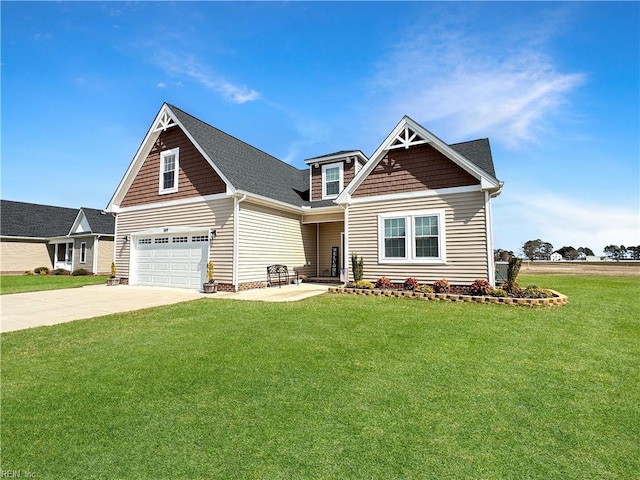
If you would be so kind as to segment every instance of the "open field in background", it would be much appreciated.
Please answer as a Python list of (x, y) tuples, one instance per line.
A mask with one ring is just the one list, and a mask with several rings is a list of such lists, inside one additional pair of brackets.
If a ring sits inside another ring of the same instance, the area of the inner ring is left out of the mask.
[(521, 271), (522, 274), (556, 274), (579, 275), (627, 276), (631, 275), (640, 276), (640, 261), (626, 261), (617, 262), (613, 261), (599, 262), (531, 262), (523, 260)]
[(29, 471), (40, 479), (201, 479), (214, 478), (273, 479), (284, 478), (327, 479), (413, 478), (454, 479), (640, 479), (640, 310), (640, 277), (523, 274), (519, 282), (555, 289), (568, 295), (571, 303), (558, 309), (425, 301), (397, 298), (326, 295), (294, 303), (280, 304), (209, 299), (2, 335), (2, 471)]

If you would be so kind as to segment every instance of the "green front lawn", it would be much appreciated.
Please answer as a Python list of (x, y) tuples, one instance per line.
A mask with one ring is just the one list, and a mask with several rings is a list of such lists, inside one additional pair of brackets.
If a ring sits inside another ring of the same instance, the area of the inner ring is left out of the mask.
[(7, 294), (37, 291), (60, 289), (81, 287), (86, 285), (105, 284), (108, 276), (97, 276), (43, 275), (4, 275), (0, 277), (0, 294)]
[(535, 283), (568, 294), (571, 303), (561, 308), (538, 308), (371, 297), (326, 295), (299, 302), (282, 304), (209, 299), (2, 335), (2, 471), (30, 472), (38, 478), (259, 479), (283, 478), (586, 479), (627, 479), (640, 477), (640, 307), (640, 277), (521, 277), (521, 284)]

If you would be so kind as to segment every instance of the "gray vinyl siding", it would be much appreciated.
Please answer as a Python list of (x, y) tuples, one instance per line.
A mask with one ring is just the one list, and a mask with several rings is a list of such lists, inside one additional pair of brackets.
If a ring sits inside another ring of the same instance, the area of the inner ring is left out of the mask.
[(35, 268), (43, 266), (53, 269), (52, 259), (49, 253), (47, 244), (43, 241), (36, 242), (22, 241), (15, 241), (7, 239), (3, 239), (0, 243), (0, 272), (13, 273), (22, 273), (26, 271), (31, 271)]
[[(386, 276), (394, 282), (403, 282), (408, 277), (416, 277), (420, 283), (431, 283), (436, 280), (445, 278), (454, 284), (469, 284), (478, 278), (487, 278), (488, 268), (484, 192), (472, 192), (422, 198), (351, 205), (348, 210), (349, 228), (348, 234), (349, 252), (355, 252), (364, 259), (364, 278), (373, 281), (382, 276)], [(395, 264), (378, 264), (378, 214), (390, 212), (400, 212), (425, 209), (445, 209), (446, 225), (446, 254), (447, 260), (445, 265)]]
[[(238, 260), (238, 284), (266, 281), (266, 266), (280, 264), (288, 266), (291, 276), (295, 275), (294, 269), (309, 276), (315, 274), (316, 242), (316, 228), (315, 224), (305, 225), (301, 224), (301, 215), (287, 213), (245, 201), (240, 204), (239, 221)], [(310, 266), (305, 264), (311, 262)]]
[[(94, 267), (93, 263), (94, 257), (94, 237), (86, 237), (74, 239), (73, 254), (73, 263), (74, 269), (85, 269), (90, 272), (94, 272)], [(85, 257), (86, 261), (83, 263), (80, 262), (81, 256), (81, 243), (86, 243), (86, 253)]]
[(221, 199), (176, 206), (152, 207), (142, 210), (126, 212), (122, 212), (117, 215), (116, 237), (114, 246), (115, 252), (117, 275), (121, 277), (128, 277), (130, 264), (130, 242), (124, 242), (124, 236), (149, 229), (163, 227), (199, 227), (216, 229), (217, 234), (210, 246), (210, 259), (214, 262), (215, 274), (215, 280), (222, 283), (232, 283), (233, 221), (233, 199), (229, 198)]

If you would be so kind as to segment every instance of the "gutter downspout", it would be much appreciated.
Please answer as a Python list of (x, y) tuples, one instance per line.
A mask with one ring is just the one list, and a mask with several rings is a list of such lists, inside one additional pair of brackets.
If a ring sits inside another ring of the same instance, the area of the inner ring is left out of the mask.
[(99, 273), (98, 269), (98, 265), (99, 253), (98, 254), (99, 244), (100, 234), (96, 234), (94, 235), (93, 256), (93, 266), (92, 270), (94, 274), (98, 274)]
[(344, 241), (343, 264), (345, 271), (345, 284), (348, 283), (349, 275), (349, 230), (348, 225), (349, 217), (348, 213), (349, 203), (340, 205), (344, 210), (344, 216), (343, 220), (344, 224)]
[(233, 241), (232, 264), (232, 283), (234, 291), (238, 292), (238, 259), (239, 237), (239, 204), (247, 198), (246, 194), (244, 194), (239, 198), (238, 196), (234, 196), (234, 218)]
[(487, 252), (488, 270), (487, 275), (491, 286), (495, 288), (496, 284), (495, 275), (495, 267), (493, 251), (493, 239), (492, 222), (491, 199), (491, 194), (487, 191), (485, 191), (485, 218), (486, 224), (487, 246)]

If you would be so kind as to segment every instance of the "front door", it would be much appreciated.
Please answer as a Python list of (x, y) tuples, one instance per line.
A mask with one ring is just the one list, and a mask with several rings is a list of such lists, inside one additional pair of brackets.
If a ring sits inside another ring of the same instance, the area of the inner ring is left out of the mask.
[(73, 242), (68, 242), (62, 243), (55, 244), (54, 259), (54, 269), (62, 269), (70, 271), (72, 270), (73, 246)]

